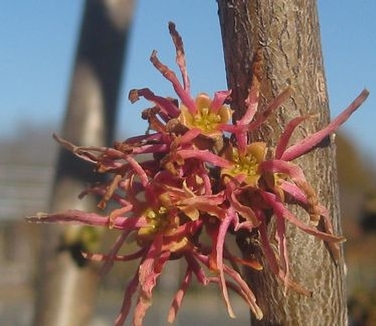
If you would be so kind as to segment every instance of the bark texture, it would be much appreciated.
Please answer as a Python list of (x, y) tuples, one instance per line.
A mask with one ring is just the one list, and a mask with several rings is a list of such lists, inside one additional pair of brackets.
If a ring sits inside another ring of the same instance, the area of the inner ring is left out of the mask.
[[(315, 114), (318, 118), (307, 120), (295, 133), (295, 139), (301, 139), (306, 135), (316, 131), (329, 123), (329, 109), (322, 55), (316, 2), (309, 0), (274, 1), (254, 0), (243, 1), (237, 0), (218, 0), (220, 22), (221, 26), (228, 85), (233, 91), (233, 105), (236, 109), (235, 118), (244, 114), (244, 103), (252, 76), (251, 63), (255, 51), (261, 47), (265, 63), (261, 88), (262, 96), (261, 102), (266, 103), (290, 84), (295, 92), (291, 99), (285, 103), (284, 107), (276, 112), (258, 134), (251, 135), (254, 140), (260, 139), (274, 145), (287, 122), (298, 115)], [(298, 230), (292, 226), (288, 226), (289, 255), (292, 278), (313, 292), (313, 297), (308, 298), (289, 291), (284, 296), (282, 284), (276, 280), (267, 267), (261, 272), (246, 271), (249, 282), (255, 292), (258, 303), (265, 313), (262, 321), (252, 320), (252, 325), (347, 325), (346, 295), (344, 277), (344, 262), (342, 257), (336, 267), (323, 242)], [(304, 171), (308, 180), (317, 191), (320, 202), (328, 208), (337, 234), (341, 234), (335, 155), (335, 147), (332, 140), (297, 161)], [(308, 223), (308, 216), (295, 211), (299, 218)]]
[[(62, 133), (63, 137), (78, 145), (104, 146), (112, 141), (115, 117), (127, 36), (133, 9), (134, 1), (122, 0), (111, 1), (101, 0), (86, 0), (81, 31), (72, 79), (65, 120)], [(66, 226), (48, 225), (43, 227), (41, 261), (37, 287), (36, 310), (34, 320), (35, 326), (78, 326), (89, 324), (95, 299), (98, 278), (94, 265), (84, 260), (80, 250), (90, 249), (86, 247), (97, 242), (100, 237), (96, 230), (75, 226)], [(94, 198), (79, 201), (78, 196), (88, 182), (98, 181), (98, 177), (92, 173), (93, 167), (78, 159), (69, 152), (61, 149), (57, 163), (55, 180), (51, 197), (50, 210), (56, 212), (74, 208), (91, 211), (97, 206)]]

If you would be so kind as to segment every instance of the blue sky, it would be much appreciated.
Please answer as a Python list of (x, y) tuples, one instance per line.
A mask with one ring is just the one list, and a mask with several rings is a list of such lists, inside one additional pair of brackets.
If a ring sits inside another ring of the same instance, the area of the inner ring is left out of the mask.
[[(58, 131), (64, 112), (81, 20), (83, 1), (47, 1), (34, 0), (20, 2), (4, 1), (0, 6), (0, 137), (9, 137), (20, 132), (25, 123), (34, 123), (41, 126), (49, 125), (51, 130)], [(133, 88), (149, 87), (161, 95), (173, 95), (170, 86), (149, 63), (149, 57), (152, 50), (157, 49), (161, 60), (174, 68), (174, 51), (167, 29), (167, 22), (173, 20), (184, 39), (193, 94), (202, 90), (210, 94), (217, 90), (225, 89), (226, 85), (216, 2), (212, 0), (169, 0), (157, 1), (139, 0), (136, 9), (121, 92), (117, 133), (131, 135), (144, 132), (146, 126), (140, 122), (139, 115), (142, 108), (148, 105), (143, 101), (132, 106), (127, 99), (128, 91)], [(361, 153), (376, 163), (375, 127), (376, 115), (376, 39), (376, 1), (370, 0), (319, 0), (319, 10), (322, 41), (332, 116), (336, 116), (366, 86), (371, 92), (371, 96), (360, 110), (348, 121), (343, 129), (360, 148)]]

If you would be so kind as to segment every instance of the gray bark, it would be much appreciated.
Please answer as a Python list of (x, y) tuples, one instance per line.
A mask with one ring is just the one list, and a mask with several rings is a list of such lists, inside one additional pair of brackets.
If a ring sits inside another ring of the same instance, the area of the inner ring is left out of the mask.
[[(235, 118), (244, 114), (244, 103), (252, 75), (251, 62), (255, 51), (261, 47), (265, 63), (261, 88), (263, 104), (273, 98), (290, 84), (295, 90), (294, 94), (284, 107), (275, 113), (258, 134), (253, 134), (252, 139), (261, 139), (274, 145), (286, 123), (294, 117), (307, 114), (317, 114), (318, 118), (307, 121), (295, 133), (295, 139), (301, 139), (306, 135), (324, 127), (329, 121), (329, 109), (322, 55), (316, 2), (308, 0), (275, 1), (251, 0), (246, 1), (234, 0), (218, 0), (228, 85), (232, 89), (233, 105), (236, 109)], [(323, 242), (298, 230), (292, 226), (288, 226), (289, 255), (292, 277), (301, 284), (313, 292), (313, 297), (305, 297), (289, 291), (285, 297), (283, 293), (283, 285), (278, 282), (267, 267), (262, 272), (246, 271), (249, 284), (255, 292), (258, 302), (265, 314), (262, 321), (252, 320), (252, 325), (347, 325), (346, 294), (344, 276), (344, 262), (341, 256), (338, 266), (334, 264)], [(334, 143), (328, 143), (296, 161), (304, 170), (308, 180), (317, 191), (320, 202), (328, 208), (337, 234), (341, 233)], [(293, 211), (307, 223), (309, 218), (298, 210)]]
[[(122, 67), (124, 61), (126, 40), (133, 11), (134, 0), (107, 1), (103, 0), (86, 0), (83, 19), (64, 125), (61, 136), (78, 145), (90, 145), (95, 146), (110, 145), (113, 135), (116, 109), (120, 87)], [(85, 325), (89, 323), (95, 298), (98, 278), (94, 264), (84, 261), (80, 251), (97, 240), (86, 240), (88, 235), (98, 239), (101, 235), (81, 227), (48, 225), (43, 227), (37, 293), (34, 326), (62, 326)], [(57, 163), (55, 180), (51, 196), (50, 211), (56, 212), (74, 208), (91, 211), (96, 207), (95, 198), (79, 200), (78, 195), (90, 181), (98, 181), (99, 177), (90, 171), (94, 169), (64, 150), (60, 151)]]

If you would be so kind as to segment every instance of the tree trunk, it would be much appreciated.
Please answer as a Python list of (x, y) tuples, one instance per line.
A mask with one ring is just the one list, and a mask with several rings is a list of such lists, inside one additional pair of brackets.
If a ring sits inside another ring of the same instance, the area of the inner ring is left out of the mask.
[[(133, 9), (134, 1), (126, 0), (111, 1), (99, 0), (86, 1), (75, 65), (62, 136), (79, 145), (103, 146), (109, 144), (113, 136), (115, 117), (127, 36)], [(38, 276), (38, 284), (34, 325), (43, 326), (59, 326), (88, 325), (91, 316), (97, 285), (97, 275), (94, 266), (83, 259), (80, 251), (87, 249), (100, 238), (96, 230), (89, 230), (85, 227), (48, 225), (44, 226), (43, 233), (40, 269)], [(88, 182), (98, 181), (97, 176), (90, 172), (93, 168), (67, 151), (61, 150), (57, 164), (55, 180), (51, 199), (50, 210), (56, 212), (74, 208), (91, 211), (97, 206), (94, 198), (79, 201), (78, 196)]]
[[(247, 0), (218, 0), (220, 22), (221, 26), (228, 85), (232, 90), (233, 104), (236, 109), (235, 118), (243, 116), (245, 108), (244, 103), (252, 76), (251, 63), (255, 51), (261, 47), (264, 60), (263, 80), (261, 85), (262, 103), (267, 102), (278, 94), (290, 84), (294, 90), (294, 95), (284, 106), (271, 117), (258, 134), (252, 135), (252, 139), (260, 139), (274, 145), (287, 122), (294, 117), (309, 114), (316, 114), (318, 118), (307, 120), (301, 128), (295, 131), (295, 139), (301, 139), (306, 135), (320, 129), (329, 123), (329, 110), (320, 39), (316, 2), (308, 0), (275, 1)], [(278, 282), (265, 263), (263, 272), (246, 270), (248, 280), (264, 313), (262, 321), (252, 320), (252, 325), (347, 325), (347, 315), (343, 255), (337, 266), (332, 260), (323, 242), (298, 230), (292, 226), (288, 226), (287, 235), (292, 278), (313, 292), (313, 297), (304, 297), (290, 291), (284, 296), (283, 285)], [(305, 172), (307, 178), (317, 192), (321, 203), (328, 208), (334, 227), (334, 233), (341, 234), (334, 144), (329, 142), (301, 158), (297, 162)], [(308, 223), (308, 216), (301, 214), (299, 210), (294, 210), (298, 217)]]

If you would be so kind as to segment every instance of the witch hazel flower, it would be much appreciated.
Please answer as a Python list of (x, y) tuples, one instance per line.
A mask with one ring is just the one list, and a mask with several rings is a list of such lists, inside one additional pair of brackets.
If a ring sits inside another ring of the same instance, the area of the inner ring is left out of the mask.
[[(233, 291), (241, 297), (258, 319), (264, 317), (252, 290), (242, 276), (240, 267), (260, 270), (264, 267), (253, 258), (252, 251), (240, 258), (227, 241), (234, 236), (241, 245), (242, 239), (256, 237), (269, 266), (286, 290), (291, 289), (305, 295), (312, 295), (310, 291), (290, 277), (286, 232), (286, 223), (293, 224), (304, 232), (325, 241), (335, 261), (339, 258), (339, 243), (345, 239), (334, 234), (328, 212), (319, 202), (315, 191), (305, 178), (304, 171), (292, 161), (315, 148), (327, 137), (336, 131), (367, 98), (369, 92), (365, 89), (347, 109), (324, 128), (289, 146), (290, 138), (296, 127), (309, 117), (297, 117), (287, 124), (274, 149), (263, 141), (253, 142), (248, 135), (257, 130), (268, 118), (294, 91), (289, 87), (265, 107), (259, 109), (260, 85), (260, 72), (262, 68), (261, 52), (257, 53), (253, 62), (253, 78), (248, 96), (245, 100), (246, 111), (243, 117), (231, 124), (233, 109), (229, 106), (231, 91), (219, 91), (211, 98), (203, 92), (195, 98), (191, 96), (183, 43), (173, 23), (169, 23), (169, 29), (176, 51), (176, 60), (181, 76), (182, 83), (174, 72), (161, 62), (154, 50), (151, 56), (152, 65), (171, 83), (178, 99), (156, 95), (148, 88), (132, 90), (129, 95), (130, 102), (136, 102), (141, 96), (154, 104), (143, 112), (141, 117), (149, 122), (148, 134), (133, 137), (121, 142), (115, 142), (112, 147), (79, 147), (55, 135), (55, 139), (64, 147), (82, 159), (91, 162), (97, 171), (109, 175), (109, 181), (89, 187), (80, 196), (94, 194), (102, 197), (97, 206), (103, 210), (109, 202), (117, 206), (108, 215), (72, 210), (50, 214), (40, 213), (27, 219), (32, 222), (74, 223), (95, 226), (105, 226), (120, 233), (111, 250), (105, 254), (84, 252), (86, 258), (103, 262), (102, 273), (106, 273), (115, 262), (139, 261), (138, 268), (125, 290), (123, 302), (114, 325), (123, 325), (128, 315), (133, 314), (133, 325), (142, 325), (146, 313), (152, 302), (154, 288), (168, 261), (180, 259), (185, 263), (186, 269), (180, 285), (172, 301), (167, 318), (172, 324), (194, 277), (203, 286), (213, 283), (218, 286), (230, 317), (235, 317), (229, 297), (229, 291)], [(310, 223), (305, 223), (290, 210), (291, 205), (297, 205), (308, 214)], [(137, 248), (133, 253), (120, 254), (120, 249), (129, 243), (135, 243)], [(276, 222), (275, 234), (270, 235), (267, 229), (271, 218)], [(316, 228), (320, 221), (324, 226), (324, 230)], [(132, 299), (136, 301), (131, 314)], [(257, 111), (263, 112), (256, 118)]]

